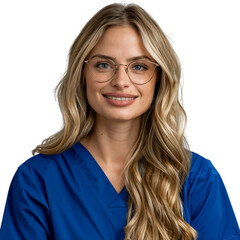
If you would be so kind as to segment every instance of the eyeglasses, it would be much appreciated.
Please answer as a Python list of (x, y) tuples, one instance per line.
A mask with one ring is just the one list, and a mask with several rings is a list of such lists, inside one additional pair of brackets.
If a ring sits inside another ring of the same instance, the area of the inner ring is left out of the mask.
[(94, 57), (90, 59), (83, 62), (87, 64), (88, 64), (89, 70), (92, 77), (95, 81), (102, 83), (112, 80), (115, 75), (116, 74), (118, 69), (121, 65), (125, 67), (125, 70), (129, 78), (134, 84), (141, 85), (148, 83), (153, 77), (154, 73), (154, 71), (159, 65), (145, 58), (138, 59), (131, 62), (128, 65), (124, 64), (118, 64), (114, 61), (110, 59), (106, 58), (96, 57)]

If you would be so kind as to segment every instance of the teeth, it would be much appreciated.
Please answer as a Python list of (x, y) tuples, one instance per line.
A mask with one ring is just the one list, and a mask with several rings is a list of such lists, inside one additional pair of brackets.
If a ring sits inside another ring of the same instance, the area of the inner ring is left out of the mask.
[(133, 98), (119, 97), (105, 96), (108, 98), (114, 100), (121, 100), (119, 101), (128, 100), (133, 100), (134, 98), (133, 96)]

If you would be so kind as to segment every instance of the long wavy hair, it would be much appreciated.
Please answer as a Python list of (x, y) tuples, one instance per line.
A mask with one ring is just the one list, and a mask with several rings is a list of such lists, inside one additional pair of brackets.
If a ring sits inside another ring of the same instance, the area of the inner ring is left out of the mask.
[(33, 154), (37, 153), (48, 154), (57, 154), (71, 147), (78, 141), (89, 134), (95, 123), (95, 114), (87, 101), (85, 89), (85, 80), (83, 72), (84, 66), (84, 61), (89, 54), (109, 27), (129, 25), (135, 28), (138, 32), (146, 49), (156, 62), (160, 65), (154, 98), (151, 107), (142, 115), (140, 132), (137, 140), (132, 150), (124, 170), (125, 185), (129, 193), (127, 223), (125, 230), (125, 240), (189, 240), (196, 239), (196, 231), (183, 219), (183, 208), (181, 198), (182, 187), (190, 169), (190, 152), (184, 134), (186, 115), (179, 101), (179, 94), (181, 71), (179, 60), (167, 38), (158, 25), (145, 10), (134, 4), (125, 5), (119, 4), (111, 4), (102, 9), (92, 17), (82, 30), (74, 42), (69, 53), (68, 69), (56, 89), (58, 100), (63, 117), (63, 126), (61, 130), (45, 140), (33, 150)]

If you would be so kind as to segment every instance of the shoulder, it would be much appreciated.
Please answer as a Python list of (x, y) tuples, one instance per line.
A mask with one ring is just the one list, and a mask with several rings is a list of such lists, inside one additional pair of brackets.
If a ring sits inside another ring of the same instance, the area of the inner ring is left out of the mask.
[(198, 233), (199, 239), (233, 239), (234, 236), (239, 236), (239, 229), (227, 192), (220, 175), (211, 162), (211, 161), (195, 153), (192, 153), (191, 162), (191, 168), (184, 185), (182, 195), (185, 217), (188, 223), (196, 229)]
[(188, 193), (202, 189), (203, 185), (208, 184), (210, 184), (221, 179), (221, 178), (218, 172), (214, 166), (211, 161), (198, 154), (194, 152), (191, 152), (191, 167), (188, 176), (186, 180), (185, 185), (188, 189)]
[(39, 174), (44, 175), (45, 175), (50, 171), (57, 167), (63, 160), (63, 154), (50, 155), (38, 154), (31, 157), (19, 166), (17, 171), (24, 172), (30, 172), (37, 171)]
[(192, 152), (191, 164), (191, 168), (185, 184), (185, 193), (184, 202), (186, 214), (189, 218), (189, 223), (197, 230), (199, 239), (238, 239), (240, 233), (237, 221), (226, 189), (220, 175), (209, 159), (206, 159), (198, 154)]
[(223, 189), (224, 185), (221, 178), (219, 174), (211, 162), (211, 161), (198, 154), (194, 152), (191, 152), (191, 167), (188, 175), (183, 186), (182, 193), (182, 199), (185, 208), (186, 214), (188, 213), (193, 214), (193, 208), (197, 210), (203, 207), (203, 203), (207, 201), (205, 200), (211, 196), (214, 196), (216, 188), (215, 187), (220, 184)]
[(190, 177), (196, 177), (196, 174), (200, 176), (205, 174), (208, 173), (212, 173), (213, 175), (218, 174), (217, 171), (210, 160), (194, 152), (191, 152), (191, 168), (189, 173)]
[(74, 174), (82, 175), (82, 171), (86, 171), (86, 158), (90, 158), (89, 157), (83, 147), (78, 142), (70, 148), (60, 153), (51, 155), (38, 154), (30, 158), (21, 164), (18, 168), (15, 174), (20, 177), (24, 177), (25, 176), (34, 181), (37, 179), (41, 180), (37, 182), (41, 182), (48, 185), (58, 180), (62, 180), (63, 181), (66, 177), (70, 178)]
[(61, 153), (51, 155), (39, 154), (33, 156), (28, 159), (19, 166), (17, 170), (16, 174), (22, 173), (26, 174), (30, 176), (35, 176), (39, 178), (46, 179), (50, 177), (50, 179), (52, 175), (57, 175), (59, 174), (70, 166), (70, 165), (74, 167), (75, 162), (75, 157), (73, 152), (73, 147)]

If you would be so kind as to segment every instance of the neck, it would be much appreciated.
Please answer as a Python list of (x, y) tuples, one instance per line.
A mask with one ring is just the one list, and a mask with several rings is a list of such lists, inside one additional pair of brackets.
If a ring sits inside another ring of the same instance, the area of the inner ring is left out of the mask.
[(85, 138), (81, 140), (81, 143), (87, 147), (87, 148), (95, 158), (109, 167), (114, 166), (119, 166), (119, 167), (124, 165), (127, 159), (128, 154), (136, 142), (139, 133), (140, 127), (140, 123), (141, 119), (139, 118), (129, 121), (115, 121), (103, 119), (101, 117), (97, 117), (94, 127), (90, 135)]

